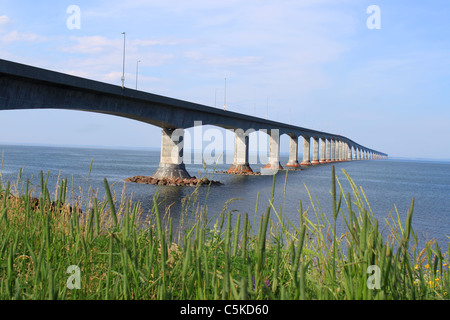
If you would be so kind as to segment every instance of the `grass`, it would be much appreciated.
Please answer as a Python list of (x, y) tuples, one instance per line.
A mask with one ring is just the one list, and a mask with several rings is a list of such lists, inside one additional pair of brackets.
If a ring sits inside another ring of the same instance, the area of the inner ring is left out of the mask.
[[(378, 299), (387, 300), (448, 299), (450, 290), (449, 246), (446, 253), (435, 241), (426, 243), (420, 248), (412, 226), (414, 198), (403, 225), (401, 214), (389, 215), (383, 227), (374, 217), (364, 193), (344, 171), (352, 190), (345, 192), (332, 166), (330, 199), (333, 211), (325, 214), (310, 194), (307, 208), (300, 199), (298, 209), (299, 221), (296, 225), (284, 216), (282, 207), (277, 209), (278, 196), (275, 192), (275, 176), (271, 198), (260, 213), (257, 203), (253, 224), (248, 213), (235, 213), (225, 203), (222, 211), (208, 218), (207, 203), (200, 205), (197, 200), (198, 189), (183, 201), (184, 215), (195, 215), (195, 222), (174, 227), (171, 218), (159, 210), (157, 193), (150, 214), (144, 215), (139, 204), (123, 196), (119, 202), (105, 178), (105, 199), (100, 199), (87, 187), (85, 197), (69, 206), (65, 201), (69, 192), (67, 179), (60, 180), (52, 197), (46, 185), (48, 178), (41, 171), (39, 202), (32, 196), (36, 191), (31, 181), (22, 182), (20, 173), (15, 184), (1, 181), (0, 202), (0, 300), (25, 299), (102, 300), (133, 299), (252, 299), (257, 300), (274, 299), (367, 300)], [(336, 226), (339, 219), (344, 226), (344, 232), (338, 235)], [(79, 274), (79, 289), (68, 289), (77, 283), (72, 280)], [(79, 268), (78, 274), (71, 274), (71, 265)]]

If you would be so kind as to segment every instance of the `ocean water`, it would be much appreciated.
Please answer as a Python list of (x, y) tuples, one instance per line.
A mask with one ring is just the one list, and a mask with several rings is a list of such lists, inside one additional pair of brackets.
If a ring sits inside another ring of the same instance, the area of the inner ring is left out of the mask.
[[(341, 162), (312, 167), (298, 171), (280, 171), (275, 177), (275, 209), (294, 223), (298, 222), (299, 199), (304, 210), (309, 209), (310, 216), (314, 216), (313, 206), (318, 210), (322, 210), (331, 222), (331, 167), (335, 166), (336, 173), (346, 193), (352, 190), (342, 170), (346, 170), (357, 186), (363, 189), (375, 217), (380, 220), (380, 227), (385, 226), (385, 221), (391, 213), (397, 220), (397, 211), (403, 224), (413, 196), (414, 198), (413, 228), (421, 241), (436, 239), (446, 252), (450, 238), (450, 162), (394, 160), (379, 160)], [(152, 175), (158, 167), (160, 151), (121, 149), (0, 145), (2, 157), (1, 175), (3, 180), (17, 181), (18, 174), (22, 171), (22, 183), (28, 178), (33, 179), (33, 185), (38, 186), (40, 171), (49, 176), (49, 190), (52, 195), (58, 179), (69, 178), (69, 188), (75, 195), (84, 193), (88, 186), (98, 191), (99, 197), (103, 197), (105, 177), (119, 197), (123, 191), (136, 202), (140, 202), (145, 213), (149, 211), (153, 204), (153, 195), (158, 191), (161, 211), (169, 210), (175, 224), (180, 218), (181, 200), (191, 194), (194, 189), (190, 187), (176, 187), (147, 185), (123, 182), (126, 178), (137, 175)], [(233, 215), (248, 213), (251, 222), (259, 220), (259, 216), (265, 212), (271, 196), (273, 176), (241, 176), (213, 173), (213, 166), (206, 166), (207, 172), (202, 165), (187, 164), (186, 168), (192, 176), (207, 174), (214, 180), (220, 181), (224, 185), (199, 188), (198, 204), (207, 208), (209, 218), (222, 211), (226, 203), (226, 210), (232, 210)], [(229, 165), (219, 163), (214, 170), (219, 171), (228, 169)], [(287, 157), (281, 156), (281, 164), (287, 163)], [(263, 165), (252, 165), (255, 172)], [(310, 201), (308, 190), (314, 201)], [(256, 211), (257, 198), (259, 207)], [(89, 176), (91, 160), (92, 168)], [(337, 221), (342, 222), (342, 216)]]

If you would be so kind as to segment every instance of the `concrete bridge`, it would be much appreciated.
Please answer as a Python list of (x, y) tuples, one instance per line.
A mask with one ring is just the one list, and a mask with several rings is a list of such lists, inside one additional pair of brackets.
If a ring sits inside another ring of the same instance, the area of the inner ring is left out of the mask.
[[(170, 177), (189, 177), (183, 162), (183, 137), (184, 129), (193, 127), (196, 121), (201, 121), (203, 125), (212, 125), (235, 131), (235, 147), (234, 162), (228, 171), (236, 174), (250, 172), (248, 149), (250, 133), (259, 130), (265, 131), (269, 136), (269, 160), (265, 168), (282, 169), (279, 155), (280, 136), (286, 133), (290, 138), (290, 151), (289, 160), (285, 167), (292, 168), (329, 162), (355, 160), (382, 159), (387, 158), (387, 154), (365, 147), (343, 136), (291, 125), (210, 107), (203, 105), (144, 92), (69, 75), (0, 59), (0, 110), (27, 109), (61, 109), (93, 112), (118, 116), (136, 120), (162, 128), (160, 165), (153, 177), (157, 178)], [(303, 141), (303, 158), (299, 163), (298, 154), (298, 144), (300, 136)]]

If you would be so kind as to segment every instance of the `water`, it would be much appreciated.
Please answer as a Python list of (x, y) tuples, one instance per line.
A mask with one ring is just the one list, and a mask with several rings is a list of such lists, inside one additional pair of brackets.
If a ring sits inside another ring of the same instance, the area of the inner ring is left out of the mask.
[[(144, 150), (79, 148), (3, 145), (0, 150), (3, 154), (3, 164), (1, 170), (3, 181), (9, 179), (16, 182), (19, 171), (23, 169), (23, 180), (33, 177), (34, 185), (39, 185), (39, 172), (49, 173), (49, 189), (51, 194), (58, 178), (68, 178), (70, 188), (78, 195), (86, 190), (88, 185), (99, 191), (99, 197), (103, 194), (103, 178), (107, 178), (117, 195), (121, 194), (125, 183), (127, 196), (132, 196), (134, 201), (140, 201), (146, 213), (151, 209), (153, 196), (159, 188), (162, 211), (169, 208), (175, 224), (178, 220), (182, 199), (192, 193), (193, 187), (171, 187), (136, 184), (123, 182), (128, 177), (138, 175), (150, 175), (154, 173), (159, 163), (159, 151)], [(415, 200), (413, 226), (421, 241), (435, 239), (446, 250), (449, 242), (450, 228), (450, 163), (425, 161), (382, 160), (380, 161), (358, 161), (334, 163), (338, 177), (347, 193), (352, 191), (341, 169), (346, 170), (357, 185), (363, 188), (375, 216), (383, 227), (390, 211), (396, 218), (395, 205), (403, 223), (413, 196)], [(256, 219), (265, 211), (272, 191), (272, 176), (237, 176), (216, 173), (212, 178), (222, 182), (223, 186), (201, 187), (198, 199), (200, 205), (207, 204), (209, 218), (221, 211), (228, 200), (235, 199), (227, 205), (235, 217), (237, 212), (248, 213), (251, 221), (255, 218), (256, 201), (259, 193), (259, 204)], [(298, 171), (289, 171), (286, 178), (286, 172), (282, 171), (276, 177), (276, 196), (275, 207), (294, 223), (298, 221), (299, 199), (303, 204), (303, 209), (309, 208), (313, 216), (312, 206), (306, 188), (310, 191), (316, 207), (320, 206), (331, 221), (331, 165), (327, 164)], [(185, 165), (191, 175), (198, 175), (205, 172), (202, 165)], [(220, 163), (216, 168), (217, 172), (228, 169), (229, 165)], [(287, 157), (281, 156), (281, 163), (287, 163)], [(92, 160), (93, 164), (90, 176), (88, 171)], [(260, 165), (252, 165), (255, 171), (259, 169)], [(213, 170), (211, 165), (209, 172)]]

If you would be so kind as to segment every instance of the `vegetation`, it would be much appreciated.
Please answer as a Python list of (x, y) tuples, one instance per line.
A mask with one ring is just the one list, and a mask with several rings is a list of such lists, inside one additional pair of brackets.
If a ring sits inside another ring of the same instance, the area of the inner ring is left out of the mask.
[[(196, 199), (198, 188), (183, 201), (183, 214), (187, 217), (195, 215), (193, 224), (182, 223), (174, 228), (172, 220), (159, 210), (158, 195), (154, 196), (154, 205), (149, 215), (144, 215), (139, 204), (123, 196), (118, 201), (105, 178), (105, 198), (101, 201), (88, 187), (86, 196), (70, 206), (66, 202), (68, 179), (60, 180), (53, 196), (49, 193), (45, 176), (41, 173), (39, 198), (33, 198), (32, 181), (21, 181), (20, 174), (15, 184), (1, 181), (0, 200), (0, 299), (102, 299), (325, 299), (448, 299), (450, 290), (449, 247), (446, 253), (434, 242), (426, 243), (420, 248), (411, 224), (414, 204), (414, 198), (403, 225), (400, 216), (389, 215), (384, 227), (375, 219), (362, 189), (358, 189), (350, 177), (345, 173), (352, 190), (346, 194), (332, 167), (331, 188), (332, 213), (324, 213), (310, 195), (307, 209), (300, 200), (298, 207), (299, 223), (294, 224), (277, 208), (274, 183), (271, 197), (261, 214), (256, 204), (255, 215), (258, 223), (252, 223), (248, 213), (235, 213), (225, 204), (222, 211), (207, 219), (207, 205), (201, 206)], [(346, 231), (336, 235), (336, 226), (340, 218)]]

